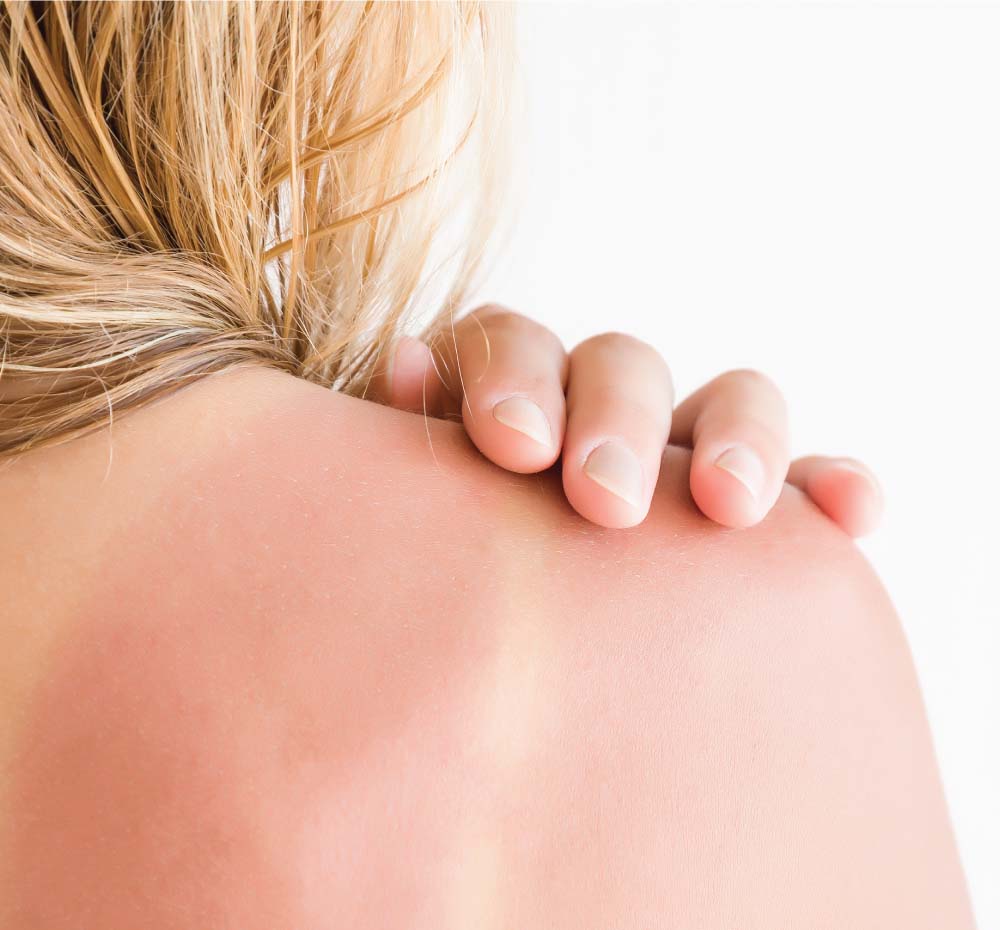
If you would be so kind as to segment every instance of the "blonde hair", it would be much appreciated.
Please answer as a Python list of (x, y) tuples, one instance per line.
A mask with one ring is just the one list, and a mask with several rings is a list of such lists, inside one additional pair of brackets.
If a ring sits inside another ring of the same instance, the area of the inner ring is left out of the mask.
[[(497, 215), (507, 142), (504, 108), (509, 65), (509, 11), (501, 4), (269, 2), (55, 2), (40, 4), (3, 0), (0, 18), (0, 455), (67, 438), (104, 424), (108, 417), (212, 372), (251, 362), (270, 365), (323, 385), (360, 395), (400, 331), (420, 321), (425, 336), (443, 329), (467, 297)], [(425, 320), (427, 301), (436, 297), (436, 314)], [(450, 230), (455, 248), (441, 249)]]

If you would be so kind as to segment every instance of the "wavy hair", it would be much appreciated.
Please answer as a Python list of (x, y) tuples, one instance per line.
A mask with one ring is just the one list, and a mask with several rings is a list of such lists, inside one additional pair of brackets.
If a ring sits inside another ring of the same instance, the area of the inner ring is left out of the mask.
[(248, 363), (269, 365), (326, 386), (360, 395), (398, 334), (417, 323), (426, 339), (447, 325), (470, 293), (500, 207), (507, 143), (505, 93), (510, 74), (510, 12), (504, 4), (275, 2), (26, 2), (2, 0), (0, 21), (0, 454), (20, 451), (92, 430), (117, 414), (210, 373)]

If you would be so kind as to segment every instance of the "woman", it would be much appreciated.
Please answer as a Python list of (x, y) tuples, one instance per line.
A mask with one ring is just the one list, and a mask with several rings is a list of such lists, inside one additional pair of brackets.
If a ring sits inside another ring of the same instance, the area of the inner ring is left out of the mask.
[[(4, 10), (0, 163), (4, 343), (0, 569), (5, 595), (0, 666), (0, 927), (847, 926), (972, 926), (911, 664), (890, 604), (846, 536), (782, 480), (788, 462), (782, 405), (768, 381), (745, 373), (722, 377), (675, 412), (663, 360), (640, 342), (614, 335), (587, 341), (567, 358), (550, 334), (495, 308), (450, 325), (484, 250), (502, 159), (505, 10), (489, 6), (9, 4)], [(792, 477), (848, 531), (864, 530), (878, 505), (870, 479), (849, 463), (807, 460)], [(423, 345), (397, 337), (447, 273), (451, 280)], [(455, 424), (366, 403), (358, 395), (462, 419), (477, 448), (520, 478), (487, 465)]]

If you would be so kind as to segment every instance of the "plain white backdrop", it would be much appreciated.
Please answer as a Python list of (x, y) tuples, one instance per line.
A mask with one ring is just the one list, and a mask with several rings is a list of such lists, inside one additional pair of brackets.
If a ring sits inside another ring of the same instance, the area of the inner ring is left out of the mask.
[(792, 417), (794, 451), (855, 454), (877, 469), (888, 495), (884, 527), (862, 544), (893, 598), (908, 631), (981, 930), (1000, 928), (1000, 451), (998, 315), (1000, 311), (1000, 7), (900, 4), (768, 4), (710, 5), (558, 3), (519, 6), (519, 46), (528, 116), (518, 146), (525, 169), (519, 224), (485, 294), (544, 321), (570, 344), (605, 329), (627, 330), (658, 346), (671, 364), (680, 397), (727, 368), (754, 367), (769, 373), (786, 392)]

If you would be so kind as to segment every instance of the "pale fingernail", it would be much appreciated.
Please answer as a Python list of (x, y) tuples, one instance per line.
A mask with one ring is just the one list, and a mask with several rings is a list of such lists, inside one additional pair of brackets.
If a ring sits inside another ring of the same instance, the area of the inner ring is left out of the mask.
[(499, 422), (523, 434), (545, 446), (551, 447), (552, 443), (551, 429), (547, 417), (538, 405), (524, 397), (514, 396), (499, 402), (493, 408), (493, 416)]
[(584, 463), (583, 470), (594, 482), (635, 507), (640, 507), (643, 496), (644, 485), (642, 467), (635, 455), (626, 447), (616, 442), (606, 442), (593, 450)]
[(850, 472), (859, 475), (864, 478), (873, 489), (878, 496), (882, 497), (883, 491), (880, 483), (872, 472), (860, 464), (848, 459), (835, 459), (830, 461), (830, 467), (840, 470)]
[(873, 476), (863, 467), (847, 459), (831, 459), (828, 463), (830, 467), (855, 473), (864, 477), (871, 482)]
[(758, 455), (752, 450), (745, 446), (734, 446), (721, 454), (716, 460), (714, 464), (736, 478), (748, 491), (755, 500), (759, 497), (762, 492), (766, 476), (764, 464)]

